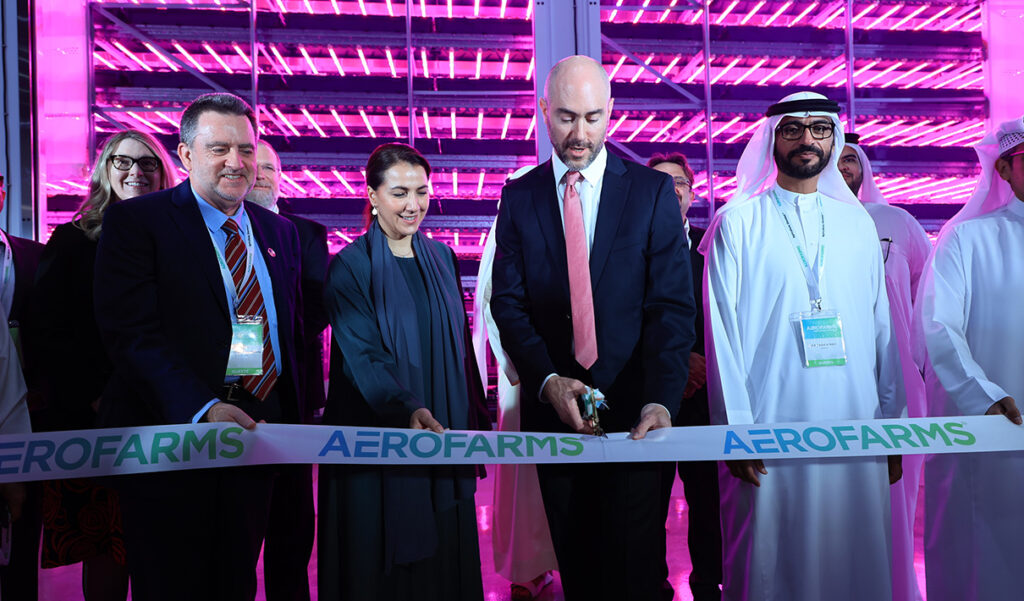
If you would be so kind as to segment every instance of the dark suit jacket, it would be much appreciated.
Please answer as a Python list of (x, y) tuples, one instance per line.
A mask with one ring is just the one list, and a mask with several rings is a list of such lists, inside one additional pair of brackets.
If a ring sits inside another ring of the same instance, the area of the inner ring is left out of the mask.
[(574, 359), (570, 300), (565, 242), (551, 162), (547, 162), (504, 187), (497, 223), (491, 308), (504, 345), (522, 380), (523, 430), (566, 431), (553, 408), (538, 401), (538, 392), (545, 378), (552, 373), (576, 378), (605, 392), (612, 409), (600, 418), (607, 431), (623, 431), (631, 428), (644, 404), (654, 402), (664, 405), (675, 417), (687, 378), (689, 352), (694, 341), (694, 306), (688, 254), (676, 198), (670, 177), (608, 153), (590, 262), (599, 358), (590, 370), (584, 370)]
[(329, 258), (326, 227), (318, 222), (283, 211), (279, 214), (293, 223), (297, 231), (301, 248), (303, 315), (305, 348), (303, 350), (303, 360), (306, 371), (306, 381), (304, 385), (306, 410), (311, 411), (323, 407), (325, 403), (322, 343), (320, 336), (329, 323), (323, 304), (323, 287)]
[(35, 241), (8, 235), (11, 247), (15, 273), (15, 289), (10, 310), (10, 320), (22, 322), (27, 317), (27, 305), (38, 267), (45, 245)]
[[(704, 337), (703, 278), (704, 266), (704, 258), (698, 249), (706, 230), (691, 225), (689, 233), (690, 243), (690, 257), (694, 295), (696, 302), (696, 311), (695, 326), (696, 338), (691, 352), (705, 356)], [(693, 396), (682, 400), (680, 410), (674, 422), (675, 426), (702, 425), (710, 425), (709, 410), (707, 400), (707, 390), (706, 385), (696, 390)]]
[[(94, 294), (97, 324), (115, 368), (100, 406), (100, 427), (186, 423), (211, 400), (218, 396), (224, 380), (232, 333), (228, 302), (213, 246), (188, 180), (175, 187), (112, 205), (106, 212), (96, 258)], [(275, 389), (279, 392), (284, 421), (297, 422), (305, 414), (301, 387), (304, 375), (297, 353), (302, 347), (300, 242), (293, 224), (248, 201), (244, 207), (252, 223), (254, 236), (272, 279), (278, 323), (282, 370)]]
[(96, 414), (91, 404), (101, 397), (113, 368), (101, 341), (95, 318), (93, 299), (94, 266), (97, 244), (73, 223), (65, 223), (56, 228), (47, 243), (37, 273), (31, 299), (30, 329), (26, 331), (35, 355), (47, 358), (40, 366), (45, 382), (48, 428), (53, 430), (86, 429), (94, 426)]

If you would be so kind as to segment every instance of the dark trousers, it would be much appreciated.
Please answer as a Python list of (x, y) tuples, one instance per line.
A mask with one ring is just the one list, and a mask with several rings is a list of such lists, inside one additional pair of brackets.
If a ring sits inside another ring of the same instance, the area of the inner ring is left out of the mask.
[(21, 518), (12, 524), (11, 543), (11, 557), (8, 565), (0, 567), (0, 599), (35, 601), (38, 597), (39, 551), (42, 525), (42, 487), (40, 482), (30, 482), (25, 484), (26, 490), (26, 497), (23, 505)]
[(538, 476), (566, 601), (628, 600), (635, 601), (659, 601), (663, 579), (661, 572), (666, 550), (664, 522), (661, 511), (661, 493), (665, 464), (658, 463), (538, 465)]
[(245, 467), (182, 471), (123, 477), (110, 481), (119, 490), (133, 599), (137, 601), (252, 601), (256, 593), (256, 568), (267, 525), (275, 468), (271, 466)]
[[(695, 601), (719, 601), (721, 597), (720, 584), (722, 580), (722, 550), (720, 516), (720, 498), (718, 484), (718, 468), (716, 462), (678, 462), (678, 474), (684, 485), (684, 495), (688, 509), (688, 521), (687, 540), (692, 569), (689, 579), (689, 585)], [(662, 514), (666, 520), (669, 512), (672, 487), (677, 464), (666, 464), (662, 497)], [(668, 566), (665, 562), (664, 577), (668, 578)]]
[(314, 544), (315, 520), (313, 498), (312, 465), (283, 465), (278, 467), (272, 495), (269, 520), (264, 548), (264, 561), (263, 566), (267, 601), (310, 601), (308, 566)]

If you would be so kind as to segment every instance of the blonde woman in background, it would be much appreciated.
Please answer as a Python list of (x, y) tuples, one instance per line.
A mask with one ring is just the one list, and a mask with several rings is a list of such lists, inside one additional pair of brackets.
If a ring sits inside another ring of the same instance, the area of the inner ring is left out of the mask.
[[(93, 284), (94, 262), (104, 214), (111, 204), (177, 185), (172, 161), (162, 145), (151, 134), (127, 129), (108, 138), (93, 169), (88, 196), (70, 222), (57, 226), (47, 244), (36, 276), (32, 306), (37, 315), (32, 322), (37, 330), (31, 338), (40, 355), (48, 358), (45, 367), (47, 410), (45, 427), (50, 430), (93, 428), (100, 397), (113, 368), (100, 340), (93, 309)], [(129, 586), (118, 498), (113, 490), (86, 478), (45, 482), (43, 505), (43, 536), (41, 566), (46, 569), (83, 562), (82, 581), (85, 601), (126, 599)]]

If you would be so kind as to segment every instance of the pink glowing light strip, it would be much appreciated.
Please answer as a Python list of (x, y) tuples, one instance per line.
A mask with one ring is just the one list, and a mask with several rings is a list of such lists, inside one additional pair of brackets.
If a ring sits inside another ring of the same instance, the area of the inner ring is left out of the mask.
[(764, 86), (772, 78), (795, 61), (793, 58), (789, 58), (773, 70), (766, 76), (757, 83), (758, 86)]
[(286, 173), (282, 171), (281, 174), (282, 179), (288, 183), (292, 186), (302, 194), (308, 197), (308, 193), (306, 189), (300, 185), (292, 178)]
[(609, 75), (609, 79), (613, 79), (616, 75), (625, 62), (627, 57), (623, 54), (613, 68)]
[(696, 23), (702, 18), (704, 11), (703, 7), (694, 14), (689, 23), (691, 25)]
[(832, 14), (816, 27), (821, 29), (826, 27), (834, 20), (838, 17), (845, 12), (845, 7), (841, 7)]
[(119, 68), (107, 60), (101, 55), (97, 52), (93, 50), (93, 58), (99, 61), (105, 65), (112, 70), (119, 70)]
[(943, 32), (958, 28), (968, 21), (981, 15), (981, 8), (978, 8), (959, 19), (952, 24), (944, 28)]
[(667, 77), (669, 72), (674, 68), (681, 59), (681, 55), (676, 55), (666, 68), (661, 73), (662, 77), (655, 78), (655, 83), (660, 83), (663, 77)]
[(973, 139), (973, 141), (965, 146), (973, 146), (982, 139), (984, 135), (984, 131), (979, 131), (977, 132), (972, 132), (964, 136), (949, 141), (939, 145), (939, 147), (960, 146), (964, 142)]
[(846, 68), (845, 62), (844, 62), (837, 65), (830, 71), (826, 74), (813, 82), (810, 87), (817, 87), (825, 81)]
[(740, 62), (741, 58), (737, 57), (732, 61), (724, 68), (710, 81), (712, 85), (716, 84), (720, 79)]
[(643, 6), (644, 7), (637, 11), (632, 22), (634, 24), (638, 23), (642, 17), (645, 11), (643, 9), (649, 6), (650, 0), (644, 0)]
[(229, 74), (233, 74), (234, 72), (213, 48), (207, 43), (203, 43), (202, 46), (211, 57)]
[(455, 79), (455, 69), (454, 50), (450, 49), (448, 54), (449, 72), (449, 79)]
[(864, 140), (874, 137), (882, 132), (899, 126), (905, 123), (905, 120), (900, 119), (878, 128), (869, 133), (862, 133), (860, 137), (862, 143), (870, 145), (874, 144), (874, 142), (864, 142)]
[(430, 126), (429, 117), (427, 109), (423, 109), (422, 116), (425, 131), (427, 139), (431, 139), (432, 137)]
[(351, 193), (355, 193), (354, 189), (345, 178), (345, 177), (334, 168), (331, 172), (339, 182)]
[(862, 18), (871, 12), (878, 7), (878, 3), (874, 2), (860, 12), (855, 15), (851, 21), (854, 24), (858, 22)]
[(428, 65), (426, 50), (422, 48), (420, 54), (422, 66), (422, 76), (429, 78), (430, 76)]
[(534, 115), (530, 122), (528, 129), (524, 137), (524, 140), (529, 140), (533, 133), (536, 126), (536, 115)]
[(232, 47), (236, 53), (246, 65), (247, 67), (251, 69), (252, 65), (251, 59), (247, 56), (243, 50), (239, 47), (237, 43), (232, 43)]
[(377, 136), (364, 109), (359, 109), (358, 111), (368, 132), (372, 138), (376, 138)]
[(476, 55), (475, 70), (474, 79), (480, 79), (481, 75), (482, 59), (482, 50), (478, 50)]
[(955, 89), (959, 90), (979, 84), (983, 82), (986, 77), (983, 75), (964, 83), (956, 87)]
[(658, 22), (661, 23), (665, 21), (671, 12), (671, 8), (675, 6), (678, 0), (672, 0), (671, 4), (664, 10), (659, 19)]
[(760, 0), (747, 14), (747, 15), (742, 18), (739, 24), (742, 25), (746, 25), (750, 20), (765, 4), (767, 0)]
[(326, 193), (329, 195), (331, 194), (330, 188), (323, 183), (318, 177), (307, 168), (302, 170), (302, 172), (317, 185)]
[[(614, 22), (618, 12), (617, 8), (611, 11), (609, 19), (609, 22)], [(617, 0), (616, 5), (614, 6), (618, 7), (622, 5), (623, 0)]]
[(939, 89), (944, 87), (949, 84), (959, 80), (969, 75), (976, 73), (982, 69), (982, 65), (980, 63), (973, 67), (965, 70), (963, 72), (933, 86), (931, 87), (934, 89)]
[(299, 46), (299, 50), (306, 62), (309, 67), (312, 74), (315, 75), (320, 75), (320, 73), (316, 67), (311, 57), (304, 46), (300, 44)]
[(738, 78), (730, 83), (733, 85), (738, 85), (751, 75), (758, 69), (767, 62), (767, 58), (761, 58), (756, 64), (751, 67)]
[(114, 40), (112, 44), (131, 60), (137, 64), (146, 71), (151, 72), (154, 70), (150, 66), (140, 59), (118, 41)]
[(665, 134), (682, 118), (681, 114), (677, 115), (658, 131), (655, 135), (651, 137), (649, 141), (652, 142), (656, 141), (658, 138)]
[(165, 134), (169, 133), (161, 129), (151, 122), (132, 111), (127, 111), (126, 114), (147, 126), (154, 131), (160, 134)]
[(401, 137), (401, 130), (398, 129), (398, 120), (394, 118), (394, 111), (387, 109), (387, 116), (391, 123), (391, 127), (394, 131), (394, 137), (399, 138)]
[(655, 115), (651, 114), (626, 138), (626, 142), (632, 142), (635, 137), (654, 119)]
[(173, 45), (175, 49), (191, 63), (198, 71), (202, 72), (206, 72), (205, 68), (189, 53), (178, 43), (176, 41)]
[(729, 128), (736, 123), (742, 119), (738, 116), (733, 118), (712, 134), (712, 139), (718, 136), (724, 132)]
[[(640, 77), (640, 76), (644, 74), (644, 68), (637, 65), (637, 72), (633, 75), (633, 79), (629, 80), (631, 84), (635, 84)], [(655, 57), (652, 53), (647, 59), (643, 61), (644, 65), (650, 66), (650, 61)]]
[(312, 116), (304, 106), (300, 111), (305, 117), (312, 127), (317, 131), (320, 136), (324, 138), (328, 137), (321, 127), (320, 127)]
[(802, 12), (794, 19), (789, 22), (786, 26), (791, 27), (795, 26), (813, 10), (818, 6), (818, 1), (813, 2)]
[(348, 129), (335, 109), (331, 107), (330, 112), (333, 117), (345, 136), (349, 136), (351, 135)]
[(782, 82), (781, 86), (785, 86), (789, 85), (792, 81), (796, 79), (818, 64), (819, 60), (815, 59), (803, 67), (784, 81)]
[(884, 20), (888, 18), (903, 8), (904, 5), (902, 3), (894, 6), (877, 18), (869, 25), (865, 28), (868, 30), (874, 29), (877, 26)]
[(482, 110), (479, 110), (477, 118), (476, 139), (482, 139), (483, 128), (484, 118), (484, 114)]
[(340, 15), (341, 13), (339, 5), (337, 0), (330, 0), (335, 15)]
[[(485, 173), (482, 169), (479, 174), (476, 193), (476, 197), (481, 197), (483, 189), (485, 177)], [(458, 244), (457, 240), (455, 244)]]
[(928, 4), (924, 4), (902, 18), (896, 23), (889, 28), (889, 30), (898, 30), (905, 24), (911, 20), (930, 7)]
[(297, 129), (293, 126), (286, 116), (282, 113), (278, 107), (273, 107), (272, 110), (277, 117), (292, 131), (295, 136), (299, 136), (301, 135)]
[(761, 117), (761, 118), (744, 128), (739, 132), (735, 134), (726, 140), (726, 144), (731, 144), (756, 128), (762, 124), (766, 119), (766, 117)]
[(507, 72), (510, 55), (510, 51), (506, 50), (503, 57), (501, 70), (500, 75), (500, 80), (505, 80)]
[(881, 86), (882, 89), (887, 88), (892, 85), (901, 80), (931, 65), (927, 62), (926, 62), (917, 65), (909, 70), (902, 73), (896, 77), (888, 81)]
[(771, 26), (787, 9), (791, 7), (793, 3), (792, 0), (788, 0), (765, 22), (760, 26), (765, 27)]
[(451, 172), (452, 195), (457, 197), (459, 195), (458, 188), (458, 170), (454, 168)]
[(162, 119), (166, 122), (173, 126), (176, 130), (180, 128), (180, 120), (175, 120), (167, 116), (159, 111), (154, 111), (154, 114), (158, 117)]
[(728, 6), (723, 13), (721, 13), (715, 22), (716, 25), (721, 25), (725, 19), (732, 11), (736, 6), (738, 4), (738, 0), (733, 0)]
[(936, 125), (925, 130), (926, 131), (917, 132), (901, 140), (896, 141), (891, 145), (896, 146), (900, 146), (908, 143), (909, 141), (929, 135), (951, 125), (956, 124), (957, 120), (949, 120), (941, 124)]
[(623, 123), (626, 121), (628, 115), (622, 114), (608, 132), (608, 137), (612, 137)]
[(284, 70), (289, 76), (293, 75), (293, 72), (278, 50), (276, 46), (270, 43), (271, 50), (278, 62)]
[(685, 143), (687, 140), (698, 132), (705, 128), (705, 124), (703, 120), (697, 120), (695, 127), (688, 133), (684, 137), (680, 139), (678, 143)]
[(385, 48), (386, 57), (392, 77), (398, 77), (397, 71), (392, 53), (390, 48)]
[[(534, 72), (535, 62), (535, 58), (531, 56), (526, 77), (526, 80), (532, 80)], [(528, 6), (532, 7), (532, 3)]]
[(965, 126), (952, 132), (946, 133), (946, 134), (929, 140), (927, 144), (933, 145), (937, 142), (949, 138), (963, 134), (965, 132), (976, 129), (984, 126), (984, 122), (980, 121)]
[(155, 55), (170, 68), (173, 72), (177, 72), (180, 70), (178, 66), (169, 59), (163, 51), (155, 47), (149, 43), (145, 41), (144, 45)]
[(913, 28), (914, 31), (918, 31), (925, 28), (925, 27), (941, 18), (949, 12), (954, 9), (955, 5), (951, 4), (929, 17)]
[(930, 78), (935, 77), (941, 73), (953, 67), (953, 63), (948, 63), (943, 65), (936, 70), (930, 73), (925, 75), (911, 83), (901, 87), (901, 89), (910, 89), (915, 87), (919, 84)]
[(511, 117), (511, 113), (509, 111), (505, 116), (503, 123), (501, 132), (500, 139), (504, 140), (507, 136), (507, 133)]
[(457, 139), (457, 126), (456, 113), (453, 109), (450, 113), (451, 138), (452, 139)]
[(338, 72), (339, 76), (345, 76), (345, 72), (339, 59), (333, 47), (328, 45), (328, 51), (333, 63), (336, 68)]
[(903, 63), (898, 61), (889, 66), (873, 75), (859, 84), (862, 87), (866, 86), (871, 83), (880, 78), (883, 77), (894, 70), (900, 67)]
[(357, 53), (360, 59), (365, 75), (371, 75), (371, 72), (369, 68), (368, 63), (363, 50), (361, 46), (357, 46)]

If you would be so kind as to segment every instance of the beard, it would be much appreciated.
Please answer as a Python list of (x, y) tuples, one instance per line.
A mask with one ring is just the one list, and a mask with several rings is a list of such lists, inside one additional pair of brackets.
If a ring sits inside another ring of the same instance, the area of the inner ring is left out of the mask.
[[(831, 156), (831, 149), (827, 155), (819, 148), (809, 145), (802, 145), (783, 156), (776, 147), (773, 153), (775, 162), (780, 172), (790, 177), (801, 180), (809, 179), (818, 175), (825, 169)], [(818, 162), (804, 163), (798, 158), (799, 163), (794, 163), (794, 158), (804, 152), (811, 152), (818, 156)]]
[(261, 206), (267, 209), (271, 209), (276, 203), (276, 199), (271, 191), (255, 187), (246, 195), (245, 199)]
[[(605, 137), (603, 136), (597, 141), (592, 143), (581, 139), (567, 138), (559, 144), (552, 140), (554, 151), (563, 163), (572, 170), (577, 171), (581, 171), (592, 164), (600, 152), (604, 145)], [(577, 161), (571, 158), (569, 154), (569, 149), (574, 146), (586, 147), (589, 151), (582, 160)]]
[(859, 195), (859, 191), (862, 186), (863, 182), (863, 175), (856, 177), (851, 177), (850, 179), (846, 179), (846, 175), (844, 173), (844, 179), (855, 196)]

